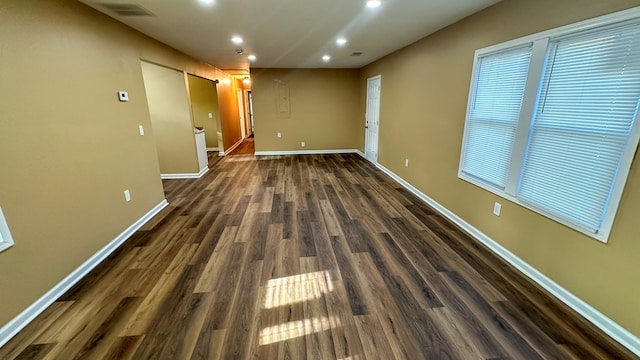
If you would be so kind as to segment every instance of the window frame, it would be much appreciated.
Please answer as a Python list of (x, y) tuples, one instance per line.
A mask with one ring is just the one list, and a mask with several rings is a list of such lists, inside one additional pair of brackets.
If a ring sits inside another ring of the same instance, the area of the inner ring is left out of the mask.
[(7, 223), (1, 207), (0, 208), (0, 252), (1, 252), (13, 246), (14, 242)]
[[(612, 229), (615, 217), (632, 163), (635, 156), (640, 138), (640, 112), (636, 113), (636, 117), (625, 148), (602, 223), (601, 229), (597, 232), (564, 216), (542, 208), (523, 199), (517, 197), (516, 193), (529, 141), (529, 133), (534, 118), (543, 76), (549, 42), (557, 38), (569, 36), (578, 33), (631, 20), (640, 20), (640, 6), (630, 9), (571, 24), (479, 49), (475, 51), (468, 98), (458, 171), (459, 178), (580, 232), (603, 243), (607, 243)], [(528, 45), (532, 46), (531, 60), (523, 97), (507, 178), (504, 190), (492, 186), (463, 172), (463, 165), (469, 120), (479, 68), (479, 59), (486, 56), (507, 51), (511, 49)]]

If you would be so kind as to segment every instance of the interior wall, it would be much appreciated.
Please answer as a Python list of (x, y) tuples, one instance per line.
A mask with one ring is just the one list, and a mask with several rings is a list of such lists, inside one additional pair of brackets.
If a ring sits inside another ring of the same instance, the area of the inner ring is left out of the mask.
[[(205, 139), (207, 148), (218, 148), (219, 115), (218, 102), (215, 82), (189, 74), (188, 77), (189, 95), (190, 99), (194, 125), (205, 129)], [(211, 113), (211, 118), (208, 117)]]
[[(640, 171), (636, 165), (631, 170), (609, 242), (604, 244), (558, 223), (459, 179), (457, 175), (474, 50), (552, 28), (639, 5), (640, 1), (550, 0), (505, 0), (363, 68), (360, 83), (360, 119), (364, 119), (364, 100), (367, 77), (382, 74), (379, 155), (380, 163), (456, 214), (565, 288), (636, 335), (640, 337), (640, 268), (638, 264), (640, 226), (636, 218), (640, 211)], [(503, 203), (501, 217), (491, 214), (495, 201)], [(360, 149), (364, 146), (363, 134), (358, 133)], [(410, 167), (404, 167), (404, 159), (410, 159)]]
[[(164, 199), (153, 130), (140, 137), (137, 126), (152, 130), (140, 63), (143, 59), (211, 79), (230, 78), (223, 71), (192, 59), (74, 0), (25, 1), (19, 0), (3, 0), (0, 12), (0, 99), (0, 203), (16, 244), (0, 254), (0, 293), (2, 297), (0, 309), (0, 327), (15, 317), (123, 231)], [(128, 91), (130, 102), (118, 102), (118, 90)], [(130, 189), (132, 200), (125, 203), (123, 192)]]
[(185, 86), (184, 73), (178, 71), (143, 61), (141, 63), (148, 105), (161, 174), (199, 173), (199, 169), (194, 130), (188, 96)]
[[(359, 71), (355, 69), (253, 69), (251, 74), (254, 115), (255, 147), (257, 151), (323, 150), (332, 149), (353, 149), (357, 147), (359, 135), (364, 134), (364, 124), (359, 117)], [(281, 138), (276, 137), (278, 132), (282, 134)], [(301, 147), (301, 142), (305, 142), (306, 147)], [(288, 94), (281, 94), (284, 90)]]

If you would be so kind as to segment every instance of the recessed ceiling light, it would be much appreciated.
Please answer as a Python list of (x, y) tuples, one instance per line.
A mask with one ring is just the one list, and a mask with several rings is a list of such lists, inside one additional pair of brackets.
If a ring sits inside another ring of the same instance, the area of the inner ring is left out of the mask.
[(366, 6), (370, 8), (376, 8), (380, 6), (381, 5), (381, 1), (379, 0), (370, 0), (366, 2)]
[(345, 38), (339, 38), (336, 40), (336, 44), (339, 46), (343, 46), (347, 43), (347, 39)]
[(198, 0), (198, 1), (201, 5), (210, 6), (214, 4), (215, 2), (215, 0)]
[(243, 39), (239, 36), (233, 36), (231, 40), (234, 44), (239, 45), (243, 43)]
[(248, 58), (249, 61), (254, 61), (256, 60), (256, 56), (254, 55), (249, 55)]
[(328, 62), (331, 58), (332, 57), (328, 55), (324, 55), (323, 57), (322, 55), (322, 60), (326, 62)]

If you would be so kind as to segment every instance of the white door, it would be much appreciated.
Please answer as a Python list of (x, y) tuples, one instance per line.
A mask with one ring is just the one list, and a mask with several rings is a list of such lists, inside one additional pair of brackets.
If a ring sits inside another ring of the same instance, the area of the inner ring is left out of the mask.
[(380, 101), (381, 79), (381, 75), (367, 79), (367, 99), (366, 103), (365, 146), (365, 157), (373, 163), (377, 163), (378, 153), (378, 139), (379, 123)]

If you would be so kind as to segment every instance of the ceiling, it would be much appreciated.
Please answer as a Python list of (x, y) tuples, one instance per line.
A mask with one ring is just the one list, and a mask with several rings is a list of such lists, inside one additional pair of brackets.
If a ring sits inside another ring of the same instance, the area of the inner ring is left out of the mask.
[[(208, 0), (210, 4), (204, 4), (205, 0), (78, 0), (153, 38), (196, 58), (222, 69), (246, 69), (250, 67), (271, 68), (359, 68), (442, 28), (493, 4), (501, 0), (382, 0), (381, 6), (374, 8), (365, 7), (366, 0)], [(127, 11), (147, 11), (151, 16), (125, 16), (115, 13), (114, 8)], [(240, 47), (231, 43), (232, 36), (241, 36), (245, 42)], [(340, 37), (347, 38), (345, 46), (337, 46), (336, 39)], [(247, 57), (251, 54), (256, 54), (256, 60), (251, 64)], [(322, 55), (330, 55), (332, 59), (327, 62), (322, 60)], [(238, 47), (242, 48), (242, 54), (235, 53)], [(351, 56), (355, 52), (362, 52), (361, 56)]]

